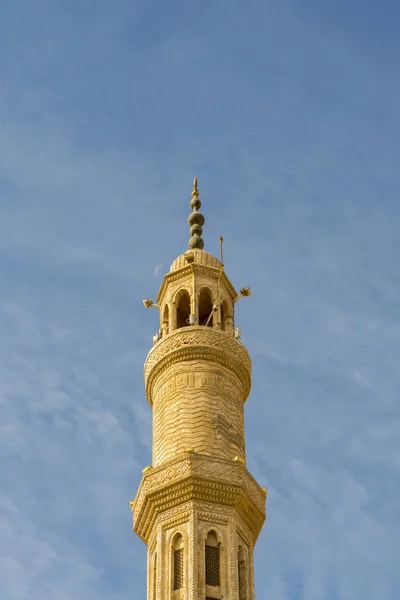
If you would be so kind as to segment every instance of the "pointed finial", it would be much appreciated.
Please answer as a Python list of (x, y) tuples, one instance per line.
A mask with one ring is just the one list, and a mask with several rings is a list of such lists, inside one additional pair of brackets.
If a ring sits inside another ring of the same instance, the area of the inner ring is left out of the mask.
[(197, 211), (201, 206), (201, 202), (199, 199), (198, 185), (197, 181), (197, 177), (194, 177), (193, 184), (192, 195), (191, 193), (192, 198), (190, 204), (193, 211), (188, 218), (188, 222), (190, 226), (190, 231), (191, 237), (189, 241), (189, 248), (194, 249), (202, 249), (204, 246), (204, 242), (201, 236), (202, 232), (202, 227), (205, 221), (204, 216)]

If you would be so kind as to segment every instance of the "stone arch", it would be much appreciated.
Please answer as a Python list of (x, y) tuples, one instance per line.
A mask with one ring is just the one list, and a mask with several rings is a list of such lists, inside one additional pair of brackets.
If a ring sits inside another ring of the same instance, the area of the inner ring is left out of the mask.
[(176, 531), (178, 532), (175, 532), (173, 536), (172, 535), (171, 544), (172, 548), (176, 549), (180, 549), (183, 548), (184, 542), (182, 533), (180, 531)]
[(215, 529), (214, 528), (210, 528), (207, 532), (206, 541), (206, 543), (210, 543), (210, 545), (218, 546), (219, 542), (219, 536)]
[(185, 327), (189, 325), (190, 307), (190, 295), (188, 289), (182, 288), (184, 289), (179, 290), (175, 296), (174, 303), (176, 307), (176, 324), (177, 328)]
[(184, 588), (184, 542), (182, 534), (180, 532), (176, 532), (171, 540), (172, 570), (173, 591), (175, 592)]
[(207, 534), (205, 542), (205, 582), (206, 586), (211, 586), (215, 588), (219, 588), (221, 584), (220, 545), (219, 537), (217, 533), (214, 529), (210, 529)]
[(198, 321), (199, 325), (213, 327), (214, 314), (213, 309), (213, 294), (209, 287), (203, 287), (199, 290), (198, 299)]

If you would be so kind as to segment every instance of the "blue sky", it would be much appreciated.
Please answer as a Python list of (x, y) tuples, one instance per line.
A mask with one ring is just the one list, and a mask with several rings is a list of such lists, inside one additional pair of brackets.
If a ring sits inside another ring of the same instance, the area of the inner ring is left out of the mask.
[(248, 467), (261, 484), (269, 486), (268, 519), (256, 547), (256, 587), (258, 600), (399, 600), (400, 518), (399, 225), (400, 104), (398, 2), (386, 0), (377, 3), (354, 0), (149, 1), (2, 0), (0, 24), (0, 453), (0, 600), (138, 600), (145, 597), (146, 548), (132, 532), (129, 502), (135, 495), (143, 467), (151, 461), (151, 417), (143, 386), (143, 364), (157, 326), (157, 312), (143, 309), (142, 298), (156, 295), (163, 274), (187, 246), (191, 179), (197, 174), (203, 207), (205, 250), (218, 253), (218, 235), (224, 235), (226, 270), (235, 286), (251, 285), (252, 296), (238, 303), (237, 321), (253, 360), (253, 387), (246, 408)]

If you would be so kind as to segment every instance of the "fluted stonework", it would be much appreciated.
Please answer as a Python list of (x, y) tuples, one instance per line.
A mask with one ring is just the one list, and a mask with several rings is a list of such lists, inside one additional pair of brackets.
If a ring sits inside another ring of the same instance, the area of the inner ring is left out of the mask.
[(255, 600), (253, 554), (254, 546), (265, 519), (266, 489), (260, 487), (247, 470), (245, 462), (244, 414), (243, 407), (250, 390), (251, 361), (247, 350), (234, 333), (234, 305), (238, 296), (218, 259), (197, 247), (177, 258), (163, 281), (157, 300), (160, 313), (160, 332), (146, 360), (144, 372), (147, 397), (153, 412), (153, 450), (152, 465), (145, 468), (136, 498), (131, 504), (134, 520), (134, 530), (148, 546), (148, 600)]

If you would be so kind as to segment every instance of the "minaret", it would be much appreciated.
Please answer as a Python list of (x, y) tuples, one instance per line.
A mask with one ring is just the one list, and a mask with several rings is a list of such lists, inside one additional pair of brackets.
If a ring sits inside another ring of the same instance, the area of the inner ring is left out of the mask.
[(153, 449), (152, 464), (143, 469), (143, 476), (135, 500), (131, 502), (135, 531), (148, 546), (147, 600), (255, 600), (253, 550), (265, 518), (266, 489), (260, 487), (246, 468), (244, 429), (244, 405), (251, 387), (251, 359), (234, 326), (234, 306), (239, 297), (250, 294), (249, 288), (243, 288), (238, 295), (225, 273), (222, 261), (203, 250), (202, 228), (205, 220), (199, 210), (201, 204), (195, 177), (191, 202), (189, 250), (177, 258), (164, 278), (155, 304), (149, 299), (144, 300), (145, 306), (157, 306), (160, 314), (160, 328), (145, 362), (144, 371), (147, 399), (152, 408), (153, 428)]

